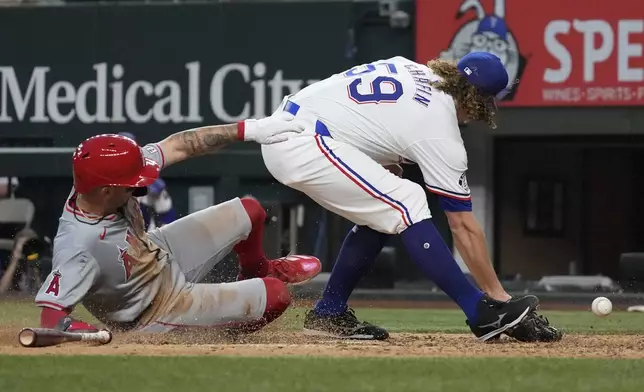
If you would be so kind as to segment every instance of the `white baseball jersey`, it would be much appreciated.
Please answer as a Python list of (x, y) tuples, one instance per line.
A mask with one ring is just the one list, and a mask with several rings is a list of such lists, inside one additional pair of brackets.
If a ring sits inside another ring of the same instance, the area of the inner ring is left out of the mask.
[(308, 86), (288, 99), (316, 117), (325, 125), (334, 139), (347, 143), (355, 147), (377, 162), (384, 165), (398, 163), (405, 159), (420, 165), (427, 188), (434, 193), (461, 200), (470, 200), (470, 191), (466, 181), (467, 155), (460, 132), (453, 99), (448, 95), (431, 87), (429, 82), (440, 80), (428, 67), (400, 56), (354, 67), (349, 70)]
[(285, 99), (274, 115), (279, 116), (293, 115), (305, 127), (305, 131), (282, 143), (262, 146), (262, 155), (267, 169), (281, 183), (306, 194), (323, 207), (359, 225), (364, 225), (385, 233), (397, 234), (419, 221), (431, 218), (425, 190), (419, 185), (388, 172), (383, 166), (409, 161), (417, 163), (422, 171), (426, 187), (432, 192), (441, 195), (441, 206), (448, 211), (471, 211), (470, 192), (466, 182), (467, 154), (460, 134), (454, 101), (450, 96), (432, 87), (429, 83), (439, 79), (428, 67), (401, 57), (394, 58), (360, 65), (311, 85)]

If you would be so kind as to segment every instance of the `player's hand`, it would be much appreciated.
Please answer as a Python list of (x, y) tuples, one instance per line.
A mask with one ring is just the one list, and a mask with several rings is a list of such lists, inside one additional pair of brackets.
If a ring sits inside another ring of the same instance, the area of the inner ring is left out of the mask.
[(278, 115), (256, 120), (254, 119), (244, 120), (244, 132), (243, 141), (253, 141), (262, 144), (271, 144), (284, 141), (294, 134), (300, 133), (304, 130), (304, 126), (300, 123), (296, 121), (294, 116), (290, 115)]

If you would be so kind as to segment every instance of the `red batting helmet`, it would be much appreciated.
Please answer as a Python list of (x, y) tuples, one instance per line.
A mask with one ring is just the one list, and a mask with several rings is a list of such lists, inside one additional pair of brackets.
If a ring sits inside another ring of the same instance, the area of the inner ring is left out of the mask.
[(74, 187), (78, 193), (87, 193), (95, 188), (103, 186), (146, 187), (154, 182), (159, 176), (160, 166), (150, 159), (145, 158), (140, 147), (133, 140), (123, 136), (112, 134), (105, 134), (88, 138), (78, 146), (73, 155), (73, 167)]

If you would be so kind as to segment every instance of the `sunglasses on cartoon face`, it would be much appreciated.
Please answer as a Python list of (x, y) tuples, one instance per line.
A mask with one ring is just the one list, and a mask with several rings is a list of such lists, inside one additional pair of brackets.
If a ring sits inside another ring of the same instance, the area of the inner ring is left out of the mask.
[(473, 46), (490, 50), (499, 53), (505, 52), (508, 48), (509, 45), (507, 41), (499, 37), (495, 37), (489, 36), (483, 33), (479, 33), (472, 36), (472, 42)]

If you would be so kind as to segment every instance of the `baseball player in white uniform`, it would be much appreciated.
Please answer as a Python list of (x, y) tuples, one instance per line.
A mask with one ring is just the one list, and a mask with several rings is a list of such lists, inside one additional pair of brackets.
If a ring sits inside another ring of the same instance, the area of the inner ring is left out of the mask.
[[(79, 302), (110, 329), (151, 332), (165, 332), (180, 327), (216, 327), (239, 332), (255, 331), (278, 317), (287, 309), (292, 300), (285, 284), (297, 284), (308, 281), (321, 271), (321, 263), (316, 257), (295, 255), (268, 261), (262, 250), (262, 236), (266, 215), (258, 201), (249, 197), (237, 198), (197, 212), (146, 233), (138, 199), (158, 177), (160, 169), (190, 157), (208, 153), (236, 140), (272, 143), (284, 140), (288, 132), (298, 132), (303, 129), (290, 120), (275, 117), (226, 125), (198, 128), (174, 134), (160, 142), (140, 147), (132, 139), (118, 135), (100, 135), (88, 139), (79, 145), (73, 156), (74, 187), (65, 203), (54, 244), (53, 269), (35, 298), (36, 304), (42, 308), (41, 323), (43, 327), (79, 331), (96, 330), (95, 326), (68, 316)], [(239, 282), (217, 284), (198, 283), (231, 249), (237, 253), (240, 265)]]
[[(501, 286), (489, 261), (483, 232), (473, 216), (470, 192), (466, 179), (467, 155), (459, 128), (459, 121), (482, 120), (494, 127), (495, 100), (507, 91), (508, 75), (500, 60), (492, 54), (479, 52), (467, 55), (457, 65), (436, 59), (423, 66), (400, 56), (357, 66), (309, 86), (285, 99), (274, 115), (280, 117), (287, 113), (300, 121), (306, 129), (283, 143), (262, 146), (263, 158), (268, 169), (279, 182), (306, 194), (322, 206), (357, 224), (347, 236), (338, 257), (322, 298), (306, 316), (304, 327), (308, 333), (334, 336), (339, 338), (386, 339), (389, 335), (385, 329), (358, 320), (346, 302), (361, 277), (373, 263), (390, 235), (399, 234), (410, 256), (423, 272), (454, 300), (464, 312), (472, 332), (483, 342), (504, 333), (524, 341), (548, 341), (561, 339), (561, 333), (550, 326), (546, 319), (536, 314), (538, 300), (534, 295), (511, 299)], [(418, 164), (422, 172), (426, 188), (439, 196), (441, 205), (447, 214), (456, 244), (481, 289), (474, 286), (464, 275), (434, 225), (423, 187), (393, 174), (399, 163), (407, 161)]]

